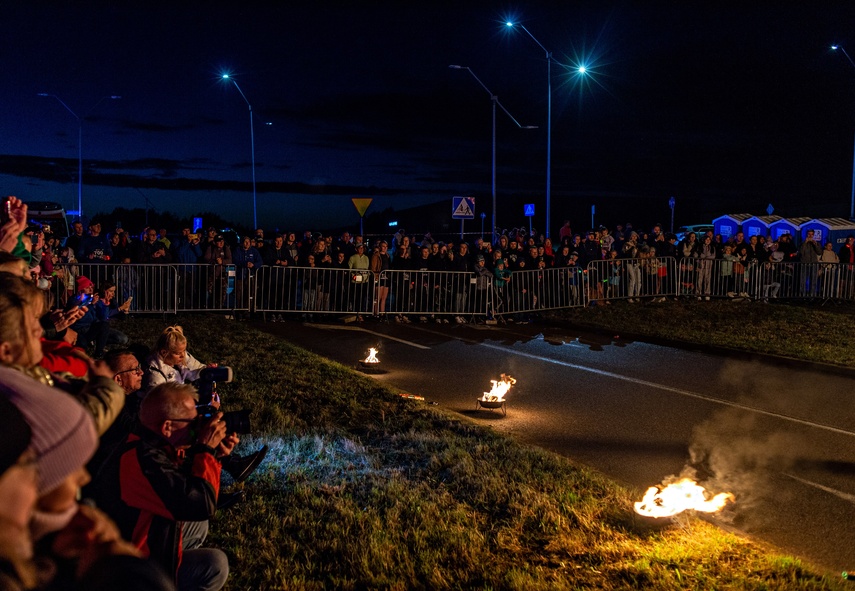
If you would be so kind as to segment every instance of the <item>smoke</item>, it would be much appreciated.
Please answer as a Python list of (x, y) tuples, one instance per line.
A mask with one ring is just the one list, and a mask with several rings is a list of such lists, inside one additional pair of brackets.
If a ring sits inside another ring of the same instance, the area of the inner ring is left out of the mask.
[[(717, 411), (693, 430), (689, 451), (690, 461), (680, 475), (694, 478), (709, 490), (715, 492), (733, 492), (740, 509), (749, 509), (755, 504), (772, 496), (779, 497), (781, 492), (774, 482), (781, 472), (785, 472), (801, 459), (800, 450), (807, 449), (807, 435), (783, 430), (780, 420), (742, 408), (726, 407)], [(784, 394), (800, 390), (792, 382), (786, 382), (775, 369), (764, 365), (727, 362), (722, 369), (721, 382), (725, 384), (726, 392), (713, 393), (727, 398), (729, 392), (740, 392), (733, 400), (738, 404), (781, 414), (798, 414), (798, 410), (791, 407), (793, 397)], [(817, 405), (819, 396), (812, 394), (810, 388), (804, 388), (798, 398), (799, 405)]]

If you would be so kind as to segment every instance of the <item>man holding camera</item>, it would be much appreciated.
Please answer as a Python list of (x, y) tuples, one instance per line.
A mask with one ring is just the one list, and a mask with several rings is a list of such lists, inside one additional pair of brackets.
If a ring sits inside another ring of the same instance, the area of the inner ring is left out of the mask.
[(178, 589), (195, 589), (218, 590), (225, 584), (229, 569), (227, 556), (219, 549), (201, 548), (207, 532), (207, 520), (213, 517), (217, 507), (221, 472), (220, 457), (228, 456), (239, 441), (236, 434), (228, 434), (220, 412), (199, 416), (196, 404), (196, 390), (192, 385), (167, 382), (156, 387), (146, 396), (140, 407), (138, 428), (128, 437), (119, 461), (117, 501), (112, 512), (123, 533), (145, 555), (160, 563), (170, 573), (174, 573)]

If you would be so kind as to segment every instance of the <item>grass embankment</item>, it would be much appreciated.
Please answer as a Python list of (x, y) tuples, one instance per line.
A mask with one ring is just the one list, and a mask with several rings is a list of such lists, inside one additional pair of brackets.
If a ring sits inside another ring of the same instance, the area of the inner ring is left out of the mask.
[[(633, 514), (629, 491), (556, 455), (528, 448), (453, 414), (399, 397), (371, 379), (241, 324), (203, 315), (181, 318), (193, 353), (200, 359), (233, 365), (237, 381), (219, 386), (227, 408), (252, 407), (256, 437), (244, 439), (244, 451), (266, 441), (272, 449), (261, 469), (244, 484), (248, 500), (216, 517), (210, 541), (228, 551), (232, 569), (229, 590), (307, 589), (843, 589), (840, 581), (822, 576), (797, 560), (768, 554), (758, 546), (697, 519), (686, 519), (681, 525), (654, 529)], [(165, 324), (159, 319), (135, 319), (123, 325), (135, 341), (152, 343)]]
[(855, 305), (829, 303), (825, 306), (801, 304), (764, 304), (738, 300), (698, 301), (692, 300), (679, 300), (660, 303), (631, 304), (627, 302), (616, 302), (611, 305), (565, 310), (554, 313), (556, 317), (580, 327), (604, 330), (625, 336), (640, 336), (793, 358), (848, 367), (855, 367)]

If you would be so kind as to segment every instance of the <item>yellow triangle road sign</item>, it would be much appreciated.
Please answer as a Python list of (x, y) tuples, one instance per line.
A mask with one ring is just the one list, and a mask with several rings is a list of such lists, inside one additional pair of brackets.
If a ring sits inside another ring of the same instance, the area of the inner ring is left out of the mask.
[(358, 212), (360, 217), (364, 217), (364, 215), (371, 203), (373, 199), (371, 198), (352, 198), (352, 201)]

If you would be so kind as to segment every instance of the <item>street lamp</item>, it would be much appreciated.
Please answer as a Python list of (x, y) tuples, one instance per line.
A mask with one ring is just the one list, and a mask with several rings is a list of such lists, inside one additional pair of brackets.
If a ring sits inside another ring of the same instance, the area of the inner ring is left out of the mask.
[(251, 157), (252, 175), (253, 197), (253, 231), (258, 228), (257, 217), (257, 204), (256, 185), (255, 162), (254, 134), (253, 115), (252, 107), (237, 82), (227, 74), (223, 74), (221, 78), (232, 82), (248, 106), (249, 112), (250, 131), (251, 143)]
[[(852, 185), (850, 208), (850, 213), (849, 220), (855, 220), (855, 148), (853, 151), (853, 162)], [(833, 51), (840, 50), (844, 55), (852, 66), (855, 68), (855, 63), (843, 47), (835, 44), (830, 47)]]
[[(547, 159), (546, 182), (546, 237), (550, 237), (550, 229), (551, 223), (550, 219), (551, 199), (551, 127), (552, 95), (551, 72), (551, 65), (554, 60), (552, 52), (546, 49), (540, 42), (525, 26), (520, 23), (516, 23), (508, 21), (504, 24), (509, 28), (519, 27), (544, 51), (547, 64), (547, 105), (548, 109), (547, 124)], [(587, 71), (583, 65), (574, 69), (581, 75), (585, 75)], [(557, 64), (565, 68), (570, 69), (567, 65), (556, 61)]]
[(109, 95), (101, 97), (86, 113), (83, 118), (77, 115), (64, 101), (54, 94), (41, 92), (43, 93), (37, 93), (37, 96), (44, 97), (53, 97), (77, 120), (78, 124), (78, 218), (82, 220), (83, 216), (82, 201), (82, 135), (83, 121), (86, 115), (92, 112), (103, 100), (108, 99), (115, 100), (123, 98), (118, 95)]
[(520, 129), (537, 129), (537, 126), (524, 126), (519, 123), (499, 101), (497, 96), (493, 94), (475, 74), (470, 68), (458, 65), (450, 65), (449, 68), (459, 70), (467, 70), (479, 84), (491, 96), (492, 110), (492, 229), (492, 241), (494, 245), (497, 241), (497, 223), (496, 216), (497, 208), (496, 185), (496, 106), (498, 105)]

